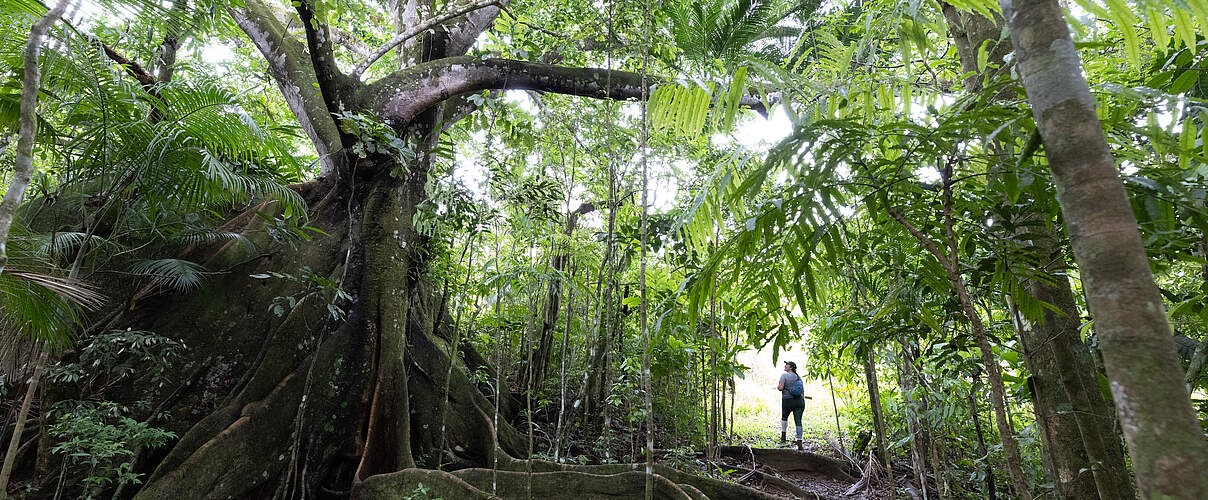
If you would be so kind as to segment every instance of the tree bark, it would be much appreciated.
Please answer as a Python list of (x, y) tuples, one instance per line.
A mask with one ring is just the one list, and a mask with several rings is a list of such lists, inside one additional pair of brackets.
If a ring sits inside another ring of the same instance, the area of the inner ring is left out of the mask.
[[(1050, 282), (1035, 278), (1025, 280), (1024, 284), (1033, 298), (1061, 310), (1061, 315), (1045, 307), (1040, 323), (1031, 323), (1013, 306), (1013, 318), (1026, 353), (1025, 359), (1034, 375), (1039, 399), (1047, 402), (1036, 406), (1039, 422), (1041, 412), (1045, 411), (1045, 422), (1053, 427), (1046, 430), (1046, 441), (1055, 441), (1051, 453), (1062, 475), (1054, 479), (1066, 498), (1080, 498), (1097, 494), (1103, 500), (1135, 497), (1111, 411), (1099, 388), (1096, 371), (1088, 349), (1081, 339), (1078, 312), (1066, 273), (1064, 256), (1057, 252), (1049, 235), (1040, 235), (1031, 240), (1031, 248), (1040, 260), (1037, 272), (1055, 280)], [(1060, 442), (1070, 440), (1071, 435), (1078, 437), (1079, 442), (1067, 442), (1065, 446), (1056, 446)], [(1092, 477), (1086, 478), (1084, 470), (1089, 470)]]
[(879, 457), (885, 468), (890, 491), (895, 491), (895, 481), (888, 448), (888, 438), (879, 391), (879, 385), (877, 380), (875, 359), (873, 349), (870, 348), (864, 358), (864, 367), (871, 408), (873, 413), (874, 429), (877, 435), (877, 445)]
[[(526, 379), (530, 378), (536, 386), (540, 387), (546, 376), (546, 372), (549, 366), (553, 347), (553, 337), (559, 313), (562, 290), (562, 279), (558, 278), (550, 281), (547, 292), (541, 317), (542, 321), (537, 350), (533, 357), (530, 374), (530, 368), (526, 366)], [(555, 275), (562, 276), (565, 272), (569, 258), (569, 240), (573, 234), (580, 216), (590, 213), (596, 209), (592, 203), (585, 203), (573, 212), (567, 214), (563, 234), (568, 241), (567, 246), (560, 250), (555, 250), (550, 259), (551, 267)]]
[[(1018, 308), (1013, 302), (1008, 306), (1022, 349), (1025, 363), (1032, 375), (1028, 380), (1032, 395), (1033, 407), (1040, 436), (1044, 445), (1044, 461), (1054, 485), (1062, 498), (1092, 498), (1099, 495), (1089, 465), (1087, 451), (1074, 416), (1075, 409), (1069, 400), (1063, 385), (1053, 346), (1045, 344), (1065, 341), (1056, 337), (1061, 334), (1056, 325), (1048, 321), (1036, 325), (1023, 318)], [(1037, 300), (1044, 300), (1034, 295)]]
[(26, 393), (19, 411), (13, 434), (6, 452), (3, 464), (0, 468), (0, 494), (4, 494), (8, 489), (8, 483), (15, 464), (22, 435), (32, 402), (37, 392), (39, 382), (43, 373), (48, 355), (43, 350), (39, 355), (33, 367)]
[(985, 442), (984, 435), (981, 424), (978, 407), (975, 395), (979, 393), (980, 378), (976, 372), (972, 376), (971, 389), (967, 397), (970, 407), (970, 411), (977, 438), (977, 451), (979, 455), (983, 457), (986, 462), (984, 473), (985, 477), (986, 489), (983, 493), (991, 500), (996, 500), (997, 496), (993, 469)]
[(1191, 358), (1185, 378), (1190, 390), (1194, 390), (1205, 365), (1208, 360), (1208, 337), (1202, 340)]
[(919, 416), (922, 412), (922, 403), (911, 395), (917, 386), (917, 368), (911, 350), (913, 349), (910, 344), (899, 339), (900, 349), (897, 357), (899, 386), (903, 393), (906, 403), (905, 407), (906, 419), (911, 438), (910, 446), (912, 466), (924, 500), (929, 499), (927, 481), (927, 460), (922, 450), (927, 448), (930, 442), (929, 434), (920, 421)]
[(999, 73), (1004, 71), (1004, 56), (1012, 51), (1010, 40), (1000, 40), (1002, 33), (1003, 19), (997, 15), (992, 19), (977, 13), (959, 11), (948, 2), (941, 2), (941, 11), (945, 18), (949, 35), (952, 39), (963, 71), (966, 75), (964, 80), (966, 93), (975, 94), (983, 88), (983, 80), (989, 76), (978, 66), (978, 53), (985, 47), (988, 64), (996, 65)]
[(18, 137), (13, 170), (13, 177), (0, 203), (0, 273), (6, 267), (8, 260), (6, 246), (15, 212), (24, 199), (26, 190), (31, 181), (35, 170), (33, 157), (36, 138), (37, 110), (37, 100), (40, 90), (41, 70), (39, 64), (39, 57), (45, 34), (64, 12), (71, 0), (60, 0), (56, 5), (34, 23), (30, 31), (23, 58), (23, 72), (22, 88), (19, 102)]
[(1094, 317), (1114, 399), (1143, 497), (1196, 498), (1208, 489), (1208, 447), (1191, 406), (1173, 344), (1160, 293), (1153, 280), (1139, 231), (1095, 111), (1096, 104), (1082, 75), (1082, 67), (1060, 7), (1055, 0), (1001, 0), (1004, 16), (1007, 20), (1037, 127), (1042, 137), (1086, 293), (1089, 310)]

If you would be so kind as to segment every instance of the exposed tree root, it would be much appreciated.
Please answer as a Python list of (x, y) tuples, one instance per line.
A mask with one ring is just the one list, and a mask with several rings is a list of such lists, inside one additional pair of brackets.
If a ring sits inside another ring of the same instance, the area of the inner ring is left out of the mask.
[(850, 464), (841, 460), (810, 452), (781, 449), (750, 448), (742, 446), (723, 446), (718, 448), (720, 456), (743, 461), (750, 460), (753, 453), (756, 462), (770, 467), (782, 472), (806, 472), (819, 473), (840, 481), (853, 482), (858, 479), (852, 473)]
[(420, 484), (428, 489), (430, 498), (478, 500), (490, 500), (500, 498), (477, 488), (451, 473), (437, 470), (412, 468), (389, 474), (381, 474), (367, 478), (353, 490), (352, 500), (401, 500), (411, 498)]
[(806, 491), (796, 484), (781, 477), (758, 470), (758, 468), (752, 469), (738, 466), (734, 466), (735, 471), (744, 475), (738, 479), (738, 483), (745, 483), (748, 477), (754, 477), (765, 483), (771, 484), (788, 492), (798, 498), (818, 498), (819, 496)]
[[(627, 465), (574, 466), (593, 470), (597, 473), (574, 470), (565, 470), (527, 473), (522, 471), (498, 470), (483, 468), (464, 469), (450, 473), (420, 469), (409, 469), (395, 473), (378, 475), (365, 480), (357, 489), (352, 498), (360, 500), (395, 500), (404, 498), (416, 491), (420, 484), (430, 490), (430, 497), (483, 499), (570, 498), (592, 500), (597, 499), (640, 498), (644, 495), (645, 474)], [(655, 475), (654, 498), (669, 500), (700, 500), (724, 498), (743, 499), (767, 499), (776, 498), (762, 492), (723, 481), (700, 477), (665, 468), (690, 478), (691, 483), (677, 483), (660, 473)], [(701, 486), (708, 490), (730, 493), (722, 496), (709, 496)], [(524, 464), (521, 460), (513, 464)], [(644, 467), (641, 463), (634, 467)]]

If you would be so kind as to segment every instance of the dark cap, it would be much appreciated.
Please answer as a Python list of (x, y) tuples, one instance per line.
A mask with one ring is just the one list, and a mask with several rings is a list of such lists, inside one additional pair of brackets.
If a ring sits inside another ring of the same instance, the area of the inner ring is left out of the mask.
[(796, 371), (797, 367), (796, 363), (791, 361), (785, 361), (784, 364), (786, 364), (790, 366), (793, 371)]

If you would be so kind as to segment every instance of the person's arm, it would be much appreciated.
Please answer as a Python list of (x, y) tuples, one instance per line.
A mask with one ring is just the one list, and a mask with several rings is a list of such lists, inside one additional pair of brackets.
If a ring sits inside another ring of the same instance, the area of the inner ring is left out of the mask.
[(782, 391), (784, 390), (784, 382), (783, 377), (778, 381), (777, 390)]

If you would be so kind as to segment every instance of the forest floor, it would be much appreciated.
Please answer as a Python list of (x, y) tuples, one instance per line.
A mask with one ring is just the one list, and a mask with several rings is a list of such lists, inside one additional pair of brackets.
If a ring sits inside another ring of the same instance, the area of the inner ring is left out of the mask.
[[(739, 483), (758, 489), (781, 498), (801, 498), (802, 491), (808, 494), (805, 498), (869, 500), (893, 499), (886, 488), (863, 488), (849, 496), (844, 495), (860, 478), (853, 478), (849, 480), (836, 478), (834, 475), (819, 471), (799, 470), (780, 470), (777, 463), (765, 463), (755, 460), (728, 457), (720, 459), (722, 469), (735, 471), (726, 474)], [(827, 439), (803, 439), (803, 448), (808, 452), (840, 460), (847, 461)], [(764, 474), (784, 480), (800, 489), (796, 491), (779, 484), (774, 479), (770, 480)], [(752, 456), (770, 449), (792, 451), (791, 446), (773, 448), (752, 448)], [(803, 452), (800, 457), (803, 462), (809, 460)], [(763, 474), (751, 474), (750, 470), (757, 470)]]

